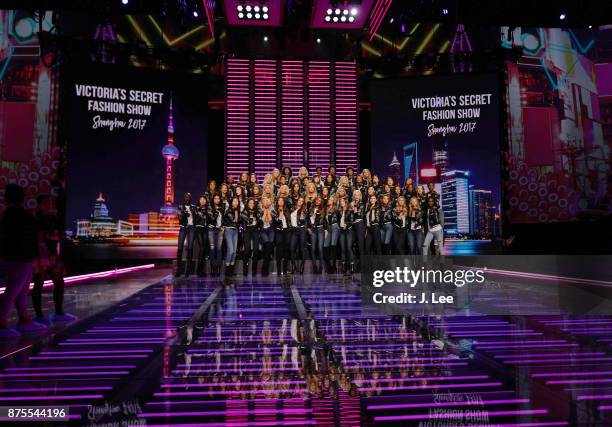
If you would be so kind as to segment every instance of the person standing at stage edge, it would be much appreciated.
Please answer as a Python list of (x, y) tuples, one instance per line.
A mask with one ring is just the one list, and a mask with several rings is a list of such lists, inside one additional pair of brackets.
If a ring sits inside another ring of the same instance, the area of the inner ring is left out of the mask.
[(184, 270), (185, 277), (192, 274), (193, 252), (195, 233), (195, 207), (192, 203), (192, 197), (190, 193), (185, 193), (183, 201), (183, 204), (178, 206), (179, 230), (177, 254), (177, 268), (175, 276), (180, 276), (183, 272), (183, 251), (185, 238), (187, 238), (187, 253), (186, 266)]
[(25, 196), (23, 188), (14, 184), (9, 184), (5, 190), (5, 199), (7, 207), (0, 220), (0, 265), (4, 269), (6, 278), (5, 292), (0, 298), (0, 337), (20, 337), (20, 332), (7, 326), (7, 319), (11, 306), (14, 302), (19, 318), (18, 329), (23, 332), (43, 331), (47, 329), (46, 325), (32, 321), (27, 312), (29, 287), (32, 277), (32, 262), (37, 256), (38, 245), (36, 221), (32, 214), (26, 211), (23, 206)]

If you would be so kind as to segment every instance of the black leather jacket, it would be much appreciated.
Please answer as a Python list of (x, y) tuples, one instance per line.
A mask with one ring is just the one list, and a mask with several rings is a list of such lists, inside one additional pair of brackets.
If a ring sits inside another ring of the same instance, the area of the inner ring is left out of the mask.
[(427, 208), (425, 212), (425, 221), (428, 229), (433, 227), (437, 225), (444, 227), (444, 217), (443, 210), (437, 206), (433, 208)]
[[(350, 209), (348, 209), (344, 212), (338, 212), (338, 223), (341, 231), (351, 229), (354, 221), (354, 212)], [(342, 222), (342, 219), (344, 219), (344, 228), (341, 226)]]
[(407, 229), (409, 225), (409, 220), (407, 216), (401, 217), (398, 212), (394, 209), (391, 213), (392, 224), (394, 228), (399, 229)]
[(242, 220), (242, 227), (246, 230), (258, 230), (261, 226), (261, 212), (258, 210), (251, 210), (247, 209), (242, 212), (241, 222)]
[(324, 217), (321, 211), (321, 209), (317, 209), (317, 213), (315, 215), (315, 209), (313, 209), (309, 212), (308, 217), (308, 223), (309, 227), (313, 227), (316, 228), (324, 225)]
[(228, 208), (224, 213), (222, 221), (223, 226), (226, 227), (234, 228), (238, 229), (241, 224), (241, 216), (240, 209), (234, 209)]
[(195, 219), (194, 223), (196, 226), (203, 227), (207, 227), (208, 223), (208, 211), (207, 207), (203, 207), (197, 206), (195, 208)]
[(182, 228), (188, 226), (189, 216), (191, 213), (192, 221), (192, 225), (196, 225), (196, 207), (192, 204), (187, 205), (178, 205), (178, 214), (179, 224)]
[[(214, 206), (211, 206), (208, 211), (208, 227), (210, 228), (220, 228), (220, 226), (223, 226), (222, 219), (224, 214), (224, 210), (225, 210), (222, 205), (218, 208)], [(221, 225), (218, 227), (218, 219), (221, 218)]]

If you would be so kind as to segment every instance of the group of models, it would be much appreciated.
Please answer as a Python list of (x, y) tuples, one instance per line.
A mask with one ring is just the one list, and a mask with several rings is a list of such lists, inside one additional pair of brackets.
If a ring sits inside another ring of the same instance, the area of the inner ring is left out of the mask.
[[(335, 166), (331, 164), (325, 176), (319, 167), (312, 176), (303, 166), (295, 177), (291, 168), (275, 169), (264, 177), (262, 184), (254, 173), (242, 173), (237, 181), (229, 175), (224, 183), (209, 182), (206, 191), (193, 201), (191, 193), (186, 193), (182, 204), (178, 207), (179, 231), (176, 275), (220, 275), (223, 265), (227, 276), (234, 275), (237, 256), (243, 260), (243, 274), (257, 274), (260, 259), (262, 276), (269, 274), (272, 257), (276, 260), (276, 274), (303, 273), (305, 260), (312, 260), (312, 272), (345, 273), (359, 272), (361, 255), (416, 255), (443, 252), (443, 212), (440, 206), (440, 195), (435, 191), (434, 184), (415, 185), (409, 177), (402, 186), (389, 177), (382, 181), (366, 168), (358, 175), (351, 166), (347, 168), (344, 175), (338, 175)], [(186, 261), (182, 260), (186, 241), (187, 245)], [(193, 252), (197, 244), (198, 254)]]

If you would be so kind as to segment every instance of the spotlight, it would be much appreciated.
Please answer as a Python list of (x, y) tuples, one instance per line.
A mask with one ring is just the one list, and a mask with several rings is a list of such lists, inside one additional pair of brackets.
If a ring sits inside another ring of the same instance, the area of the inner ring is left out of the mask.
[(332, 21), (331, 20), (331, 18), (329, 15), (325, 17), (325, 21), (328, 22)]
[(338, 17), (336, 16), (333, 17), (333, 22), (338, 22)]
[(447, 8), (443, 8), (442, 11), (442, 15), (448, 15), (449, 11)]
[(588, 28), (591, 29), (594, 27), (591, 25), (589, 25)]
[(355, 21), (355, 18), (352, 16), (351, 15), (348, 19), (351, 23)]
[(246, 11), (249, 12), (251, 11), (251, 6), (249, 5), (246, 6)]
[(265, 13), (267, 13), (269, 9), (268, 8), (267, 6), (263, 6), (262, 11)]
[(342, 13), (344, 14), (342, 15), (348, 15), (349, 12), (348, 9), (344, 9)]
[(129, 0), (121, 0), (121, 2), (123, 5), (127, 5), (129, 2)]
[(243, 11), (243, 7), (242, 5), (238, 5), (237, 8), (238, 12), (242, 12)]
[(252, 14), (251, 13), (247, 13), (247, 15), (246, 15), (248, 19), (251, 19), (252, 18)]
[(244, 15), (241, 11), (238, 15), (239, 18), (242, 19), (244, 18)]
[(356, 16), (358, 12), (356, 8), (352, 8), (350, 12), (352, 14), (350, 15)]
[(332, 9), (327, 9), (327, 14), (330, 15), (334, 12), (333, 11)]
[(561, 13), (559, 17), (560, 20), (562, 21), (566, 19), (566, 15), (565, 13)]
[(346, 16), (342, 16), (341, 19), (342, 22), (346, 22), (347, 19)]
[(264, 42), (268, 42), (268, 36), (264, 36)]
[(319, 38), (317, 38), (316, 41), (319, 45), (321, 43), (321, 39)]
[(336, 10), (335, 8), (335, 13), (336, 15), (340, 15), (341, 11), (341, 10), (337, 8)]
[(267, 20), (269, 16), (267, 15), (269, 14), (265, 13), (263, 15), (263, 19), (266, 20)]
[(390, 22), (391, 24), (394, 22), (394, 18), (393, 17), (389, 20), (389, 24)]
[(260, 15), (261, 14), (257, 13), (253, 16), (255, 16), (255, 19), (260, 19)]
[(255, 6), (254, 9), (255, 12), (259, 12), (260, 9), (259, 6)]
[(197, 11), (193, 11), (193, 16), (197, 18), (199, 15)]

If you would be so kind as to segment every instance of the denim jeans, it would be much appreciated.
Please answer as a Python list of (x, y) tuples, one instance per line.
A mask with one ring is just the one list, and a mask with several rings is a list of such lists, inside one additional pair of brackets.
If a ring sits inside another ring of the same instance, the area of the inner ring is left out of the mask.
[(270, 227), (266, 229), (262, 229), (260, 233), (260, 237), (262, 244), (275, 242), (274, 241), (274, 228)]
[(380, 229), (381, 231), (381, 243), (384, 245), (389, 245), (391, 242), (393, 227), (391, 223), (386, 223), (388, 224), (383, 224)]
[(300, 260), (302, 261), (306, 259), (306, 247), (307, 233), (305, 227), (294, 228), (291, 232), (291, 255), (293, 260)]
[(333, 224), (328, 228), (327, 233), (327, 235), (324, 240), (324, 247), (335, 246), (337, 246), (340, 233), (340, 229), (338, 224)]
[(341, 230), (340, 233), (339, 238), (341, 249), (341, 255), (342, 259), (346, 262), (350, 262), (353, 257), (352, 251), (353, 237), (353, 233), (351, 229)]
[(382, 254), (382, 250), (381, 235), (382, 237), (381, 229), (379, 225), (373, 225), (367, 228), (366, 241), (366, 252), (371, 255), (378, 255)]
[(313, 267), (318, 268), (322, 266), (323, 258), (324, 231), (323, 227), (317, 227), (313, 229), (311, 237), (311, 259), (313, 263)]
[(235, 262), (237, 250), (238, 242), (238, 230), (235, 228), (225, 228), (224, 233), (224, 237), (226, 245), (226, 252), (225, 261), (227, 265), (233, 265)]
[(195, 226), (183, 226), (185, 227), (180, 227), (179, 232), (178, 240), (177, 259), (178, 262), (181, 262), (184, 248), (184, 243), (186, 237), (188, 241), (188, 257), (191, 257), (193, 249), (195, 237)]
[(223, 237), (221, 233), (220, 234), (220, 229), (214, 228), (209, 228), (208, 233), (208, 239), (210, 250), (210, 261), (222, 261), (222, 249)]
[(422, 229), (420, 230), (408, 230), (408, 255), (422, 255), (422, 250), (424, 239), (424, 233)]
[(443, 229), (435, 231), (429, 230), (426, 235), (423, 245), (423, 255), (428, 255), (429, 247), (432, 240), (436, 240), (438, 243), (438, 254), (443, 256)]

